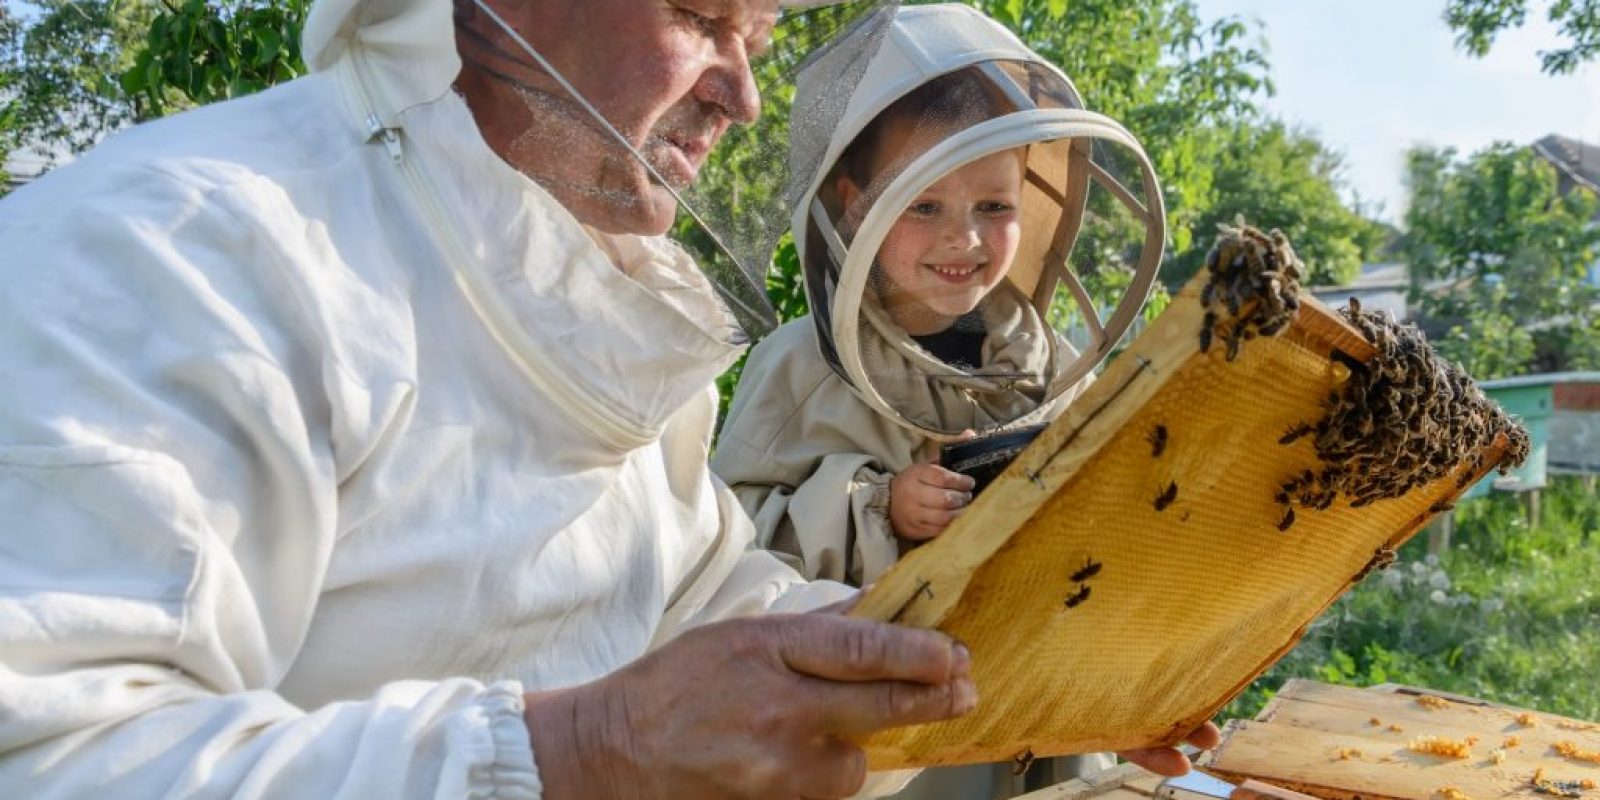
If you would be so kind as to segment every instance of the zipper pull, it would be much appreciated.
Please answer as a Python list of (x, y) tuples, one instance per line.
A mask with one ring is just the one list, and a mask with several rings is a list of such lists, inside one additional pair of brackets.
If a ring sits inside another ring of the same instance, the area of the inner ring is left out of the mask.
[(367, 122), (369, 136), (367, 142), (371, 142), (375, 140), (381, 141), (394, 163), (398, 165), (403, 161), (403, 149), (398, 128), (384, 126), (376, 115), (369, 115)]

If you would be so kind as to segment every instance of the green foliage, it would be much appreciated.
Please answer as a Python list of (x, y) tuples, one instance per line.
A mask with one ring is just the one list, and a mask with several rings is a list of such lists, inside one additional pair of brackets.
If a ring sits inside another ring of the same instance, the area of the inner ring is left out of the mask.
[(1198, 217), (1213, 200), (1213, 164), (1226, 145), (1220, 126), (1255, 115), (1259, 98), (1273, 90), (1263, 46), (1249, 41), (1250, 27), (1234, 16), (1204, 24), (1192, 0), (1083, 0), (1071, 3), (1012, 0), (982, 0), (974, 4), (1018, 32), (1024, 42), (1071, 77), (1089, 108), (1121, 121), (1146, 146), (1162, 182), (1172, 243), (1179, 252), (1190, 249), (1196, 233), (1210, 235), (1198, 227)]
[(131, 61), (130, 50), (153, 15), (153, 4), (136, 0), (39, 0), (7, 4), (0, 12), (0, 151), (29, 145), (43, 153), (60, 151), (81, 152), (134, 117), (136, 110), (114, 79)]
[(1407, 236), (1402, 251), (1411, 267), (1413, 301), (1419, 305), (1424, 329), (1478, 378), (1541, 369), (1569, 369), (1598, 359), (1595, 310), (1600, 290), (1586, 282), (1589, 267), (1600, 257), (1600, 227), (1592, 223), (1600, 209), (1600, 200), (1583, 190), (1559, 194), (1556, 170), (1528, 149), (1501, 143), (1461, 160), (1454, 150), (1419, 148), (1408, 154), (1408, 180), (1413, 201), (1406, 215)]
[[(1584, 63), (1600, 54), (1600, 3), (1595, 0), (1551, 0), (1546, 7), (1547, 18), (1558, 27), (1566, 42), (1562, 48), (1540, 52), (1542, 71), (1555, 75), (1574, 72)], [(1527, 18), (1529, 0), (1450, 0), (1444, 15), (1446, 22), (1456, 33), (1456, 45), (1472, 55), (1482, 57), (1488, 53), (1498, 35), (1505, 30), (1522, 26)]]
[(1489, 303), (1473, 310), (1470, 329), (1460, 324), (1452, 324), (1444, 336), (1433, 339), (1434, 346), (1441, 355), (1457, 363), (1470, 374), (1481, 380), (1487, 380), (1521, 374), (1533, 358), (1535, 347), (1532, 335), (1512, 316), (1502, 309), (1504, 291), (1497, 291), (1488, 297)]
[[(10, 153), (17, 147), (16, 136), (16, 110), (10, 102), (0, 103), (0, 198), (8, 192), (10, 176), (4, 168)], [(0, 3), (0, 53), (12, 52), (21, 35), (22, 28), (9, 6)], [(0, 69), (0, 98), (9, 97), (16, 78), (10, 69)]]
[[(1384, 236), (1381, 226), (1347, 207), (1339, 197), (1341, 158), (1308, 133), (1292, 130), (1278, 120), (1263, 123), (1241, 122), (1227, 129), (1228, 146), (1222, 149), (1214, 163), (1216, 201), (1197, 215), (1197, 230), (1208, 233), (1238, 217), (1262, 229), (1282, 229), (1310, 270), (1305, 282), (1314, 285), (1343, 285), (1357, 277), (1363, 260), (1380, 247)], [(1174, 257), (1164, 266), (1163, 277), (1169, 285), (1180, 285), (1201, 268), (1206, 248), (1198, 247)]]
[(1222, 718), (1251, 718), (1287, 678), (1302, 677), (1356, 686), (1390, 682), (1428, 687), (1585, 719), (1600, 719), (1600, 615), (1600, 552), (1596, 539), (1600, 526), (1600, 497), (1573, 478), (1557, 479), (1545, 490), (1540, 525), (1530, 526), (1519, 497), (1498, 493), (1459, 506), (1454, 547), (1440, 559), (1424, 558), (1421, 537), (1404, 547), (1399, 564), (1371, 577), (1325, 612), (1298, 647), (1222, 711)]
[(298, 45), (310, 0), (229, 0), (222, 2), (187, 0), (181, 5), (166, 5), (149, 25), (148, 33), (133, 65), (120, 75), (121, 90), (144, 101), (143, 116), (159, 116), (173, 111), (172, 93), (180, 98), (179, 105), (197, 105), (245, 95), (305, 73)]

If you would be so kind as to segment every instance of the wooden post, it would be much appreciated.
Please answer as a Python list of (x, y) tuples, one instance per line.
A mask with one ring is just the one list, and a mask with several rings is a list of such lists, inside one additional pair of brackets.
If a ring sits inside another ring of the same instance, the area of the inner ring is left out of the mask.
[(1534, 489), (1527, 492), (1527, 502), (1528, 520), (1530, 528), (1535, 528), (1539, 526), (1541, 515), (1541, 489)]
[(1436, 518), (1428, 527), (1427, 554), (1441, 557), (1449, 550), (1453, 529), (1453, 511), (1445, 511)]

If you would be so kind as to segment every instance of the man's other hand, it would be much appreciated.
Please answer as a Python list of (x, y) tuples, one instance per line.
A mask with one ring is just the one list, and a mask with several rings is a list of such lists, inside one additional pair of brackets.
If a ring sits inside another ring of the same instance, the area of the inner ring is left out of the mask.
[(528, 695), (525, 715), (547, 798), (845, 798), (855, 793), (866, 779), (866, 754), (849, 740), (877, 730), (954, 718), (974, 709), (977, 699), (966, 648), (940, 633), (821, 613), (737, 619), (692, 630), (625, 668), (593, 683), (567, 690)]

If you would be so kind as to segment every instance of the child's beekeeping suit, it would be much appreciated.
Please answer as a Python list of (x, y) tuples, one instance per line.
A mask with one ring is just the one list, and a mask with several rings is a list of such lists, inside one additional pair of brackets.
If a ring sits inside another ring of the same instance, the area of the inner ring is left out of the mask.
[[(1050, 420), (1063, 409), (1136, 318), (1151, 288), (1164, 243), (1163, 205), (1153, 170), (1138, 142), (1115, 121), (1086, 110), (1070, 80), (1002, 26), (964, 5), (900, 7), (887, 32), (846, 38), (808, 64), (798, 77), (791, 134), (793, 229), (812, 315), (783, 326), (752, 351), (712, 463), (756, 520), (759, 542), (794, 557), (805, 574), (860, 583), (871, 581), (898, 558), (900, 548), (886, 515), (891, 478), (968, 430), (980, 437)], [(980, 242), (969, 256), (930, 255), (894, 232), (904, 216), (920, 213), (929, 187), (973, 163), (1007, 150), (1018, 154), (1020, 232), (1009, 271), (983, 279), (934, 274), (988, 269), (1005, 255)], [(1100, 306), (1086, 287), (1113, 274), (1132, 277), (1116, 305)], [(831, 77), (870, 57), (860, 81), (844, 85)], [(835, 126), (816, 125), (809, 112), (846, 104), (843, 114), (820, 113)], [(874, 126), (873, 142), (856, 140), (891, 105), (890, 122)]]

